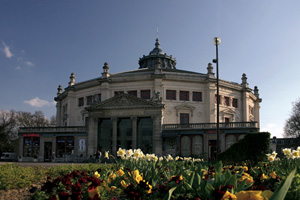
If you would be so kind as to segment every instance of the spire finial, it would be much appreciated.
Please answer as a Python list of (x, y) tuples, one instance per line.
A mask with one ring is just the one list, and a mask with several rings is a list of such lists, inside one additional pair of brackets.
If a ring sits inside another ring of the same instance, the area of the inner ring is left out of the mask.
[(156, 25), (157, 33), (157, 40), (158, 38), (159, 33), (158, 29), (158, 25)]

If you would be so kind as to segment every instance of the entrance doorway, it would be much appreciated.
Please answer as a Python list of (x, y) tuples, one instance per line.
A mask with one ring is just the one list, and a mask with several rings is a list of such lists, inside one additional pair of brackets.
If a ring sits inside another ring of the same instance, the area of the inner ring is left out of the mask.
[(216, 149), (216, 142), (217, 144), (216, 140), (209, 140), (209, 146), (208, 144), (209, 150), (209, 159), (211, 160), (215, 160), (216, 158), (216, 152), (217, 154)]
[(51, 162), (52, 158), (51, 156), (52, 154), (52, 142), (45, 142), (44, 145), (44, 162)]

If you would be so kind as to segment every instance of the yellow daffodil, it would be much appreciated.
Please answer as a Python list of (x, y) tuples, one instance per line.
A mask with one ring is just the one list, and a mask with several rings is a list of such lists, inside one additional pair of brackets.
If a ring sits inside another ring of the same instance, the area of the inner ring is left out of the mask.
[(261, 182), (262, 181), (266, 179), (268, 179), (268, 178), (265, 174), (261, 174), (263, 175), (260, 177)]
[(236, 195), (233, 194), (228, 191), (226, 191), (226, 192), (223, 196), (221, 200), (233, 200), (237, 199)]
[(274, 158), (271, 154), (269, 157), (268, 155), (268, 161), (273, 162), (275, 160), (275, 156)]
[(118, 169), (120, 170), (116, 171), (116, 174), (120, 176), (123, 176), (125, 174), (123, 170), (122, 169)]
[(292, 149), (287, 148), (283, 149), (283, 151), (284, 155), (288, 155), (291, 154), (291, 150)]
[(135, 170), (133, 176), (134, 180), (138, 183), (142, 180), (143, 180), (142, 176), (140, 175), (138, 170)]
[(293, 149), (292, 154), (295, 158), (299, 158), (299, 151), (294, 150)]
[(264, 200), (264, 198), (265, 197), (261, 196), (262, 191), (250, 190), (248, 191), (242, 191), (236, 194), (237, 199), (240, 200)]
[(120, 182), (123, 187), (126, 188), (127, 188), (129, 184), (125, 184), (127, 183), (123, 180)]
[(98, 171), (97, 171), (93, 174), (97, 177), (95, 178), (99, 178), (100, 177), (100, 173), (99, 175)]
[(269, 176), (270, 176), (274, 179), (276, 179), (277, 175), (275, 171), (269, 174)]
[(119, 149), (117, 152), (117, 156), (122, 157), (124, 157), (125, 153), (125, 150), (120, 148)]

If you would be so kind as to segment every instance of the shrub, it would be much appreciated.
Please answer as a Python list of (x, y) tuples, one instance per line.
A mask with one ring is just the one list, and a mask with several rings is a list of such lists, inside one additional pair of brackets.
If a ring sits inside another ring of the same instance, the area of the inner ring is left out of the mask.
[(237, 162), (246, 161), (251, 161), (255, 163), (262, 161), (265, 159), (265, 155), (269, 152), (270, 138), (270, 133), (266, 132), (261, 132), (257, 133), (251, 133), (247, 134), (244, 138), (240, 140), (236, 143), (231, 146), (230, 148), (223, 152), (219, 155), (219, 159), (226, 162), (227, 161)]

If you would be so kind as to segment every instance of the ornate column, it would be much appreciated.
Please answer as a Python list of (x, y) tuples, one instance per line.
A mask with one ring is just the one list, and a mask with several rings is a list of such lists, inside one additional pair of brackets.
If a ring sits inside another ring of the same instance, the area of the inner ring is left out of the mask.
[(136, 149), (137, 145), (137, 118), (136, 116), (132, 116), (131, 118), (132, 124), (132, 149)]
[(112, 141), (112, 153), (115, 157), (116, 156), (117, 150), (117, 117), (113, 117), (112, 118), (111, 117), (113, 126)]
[(156, 116), (152, 116), (153, 124), (153, 153), (160, 156), (163, 154), (162, 149), (162, 122), (161, 124), (162, 116), (160, 115), (154, 115)]

